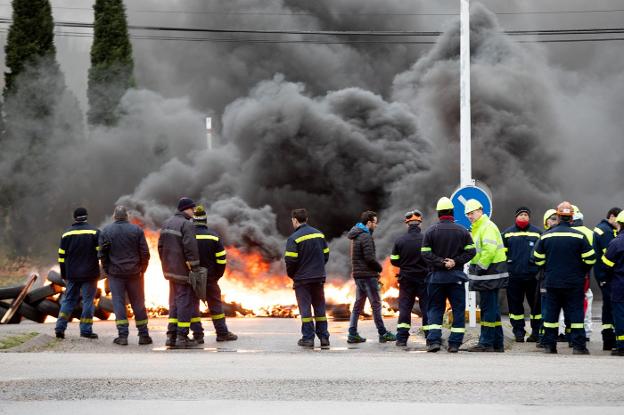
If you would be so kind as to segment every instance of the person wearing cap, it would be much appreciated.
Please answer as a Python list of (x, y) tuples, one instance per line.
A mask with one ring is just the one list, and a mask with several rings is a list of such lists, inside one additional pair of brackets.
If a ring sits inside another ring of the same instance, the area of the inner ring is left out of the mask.
[(411, 326), (411, 314), (417, 297), (422, 315), (422, 326), (425, 336), (428, 330), (427, 309), (427, 287), (425, 281), (428, 273), (427, 265), (422, 256), (421, 251), (423, 237), (420, 226), (423, 215), (419, 210), (413, 210), (406, 213), (404, 221), (408, 228), (407, 232), (396, 240), (390, 257), (392, 265), (399, 268), (398, 280), (399, 284), (399, 315), (397, 327), (396, 346), (406, 346)]
[(470, 261), (477, 253), (470, 233), (463, 227), (454, 222), (454, 206), (450, 199), (445, 196), (438, 200), (436, 207), (439, 222), (431, 226), (425, 233), (421, 249), (422, 256), (427, 264), (429, 272), (426, 280), (428, 297), (428, 313), (427, 352), (438, 352), (441, 347), (442, 327), (443, 317), (448, 300), (452, 308), (453, 320), (450, 335), (448, 339), (448, 353), (457, 353), (462, 343), (465, 332), (465, 293), (464, 284), (468, 279), (463, 271), (464, 265)]
[(481, 311), (481, 330), (478, 344), (467, 350), (473, 352), (504, 352), (504, 342), (499, 304), (499, 290), (507, 286), (509, 278), (507, 270), (507, 258), (501, 235), (498, 228), (483, 211), (481, 203), (474, 199), (469, 199), (465, 205), (465, 213), (471, 223), (471, 233), (476, 247), (477, 253), (470, 263), (469, 272), (470, 290), (479, 292), (479, 303)]
[[(541, 312), (542, 318), (540, 321), (539, 336), (539, 340), (535, 347), (539, 348), (544, 348), (543, 339), (544, 332), (543, 317), (545, 314), (545, 301), (546, 289), (544, 286), (544, 272), (543, 267), (540, 267), (537, 275), (539, 292), (538, 297), (539, 301), (541, 305)], [(557, 210), (551, 208), (546, 211), (543, 216), (543, 226), (544, 232), (558, 224)], [(533, 257), (533, 263), (535, 260)]]
[(302, 337), (298, 341), (299, 346), (313, 349), (315, 334), (319, 339), (321, 347), (330, 347), (324, 290), (326, 275), (325, 265), (329, 258), (329, 248), (323, 233), (308, 224), (308, 214), (306, 209), (300, 208), (291, 211), (291, 221), (294, 231), (287, 240), (284, 256), (287, 274), (292, 280), (301, 320), (301, 329)]
[(615, 356), (624, 356), (624, 231), (624, 211), (620, 211), (616, 217), (614, 222), (618, 230), (618, 236), (609, 242), (606, 252), (602, 256), (601, 261), (605, 266), (606, 272), (605, 279), (609, 285), (610, 303), (614, 327), (614, 342), (611, 354)]
[(583, 307), (585, 276), (588, 271), (596, 262), (595, 251), (583, 233), (576, 229), (572, 228), (572, 219), (574, 215), (574, 210), (569, 202), (561, 202), (557, 208), (558, 224), (542, 234), (536, 245), (533, 255), (536, 265), (544, 268), (544, 286), (546, 290), (543, 319), (544, 331), (543, 343), (545, 353), (557, 353), (557, 333), (559, 326), (558, 318), (561, 308), (569, 318), (571, 330), (570, 339), (573, 349), (573, 354), (589, 354), (586, 344)]
[(99, 237), (100, 255), (104, 271), (108, 279), (111, 292), (118, 333), (118, 337), (113, 340), (114, 343), (123, 346), (128, 345), (129, 323), (126, 311), (126, 297), (131, 304), (139, 337), (138, 345), (146, 345), (152, 343), (148, 328), (148, 318), (145, 306), (144, 281), (144, 274), (148, 266), (150, 255), (143, 229), (136, 225), (129, 223), (127, 207), (117, 206), (114, 210), (113, 216), (114, 222), (104, 227)]
[(97, 282), (100, 277), (100, 269), (98, 259), (98, 252), (100, 248), (98, 241), (100, 230), (87, 223), (88, 214), (86, 208), (80, 207), (73, 212), (74, 222), (62, 235), (58, 252), (58, 261), (60, 266), (61, 276), (66, 282), (66, 287), (55, 328), (56, 338), (64, 339), (68, 322), (78, 301), (82, 296), (82, 312), (80, 320), (80, 336), (89, 339), (98, 339), (97, 334), (93, 332), (94, 299), (97, 288)]
[(539, 268), (533, 263), (532, 253), (536, 243), (542, 233), (540, 229), (530, 223), (531, 210), (526, 207), (519, 207), (515, 213), (515, 224), (506, 229), (502, 233), (504, 245), (507, 250), (507, 257), (508, 269), (510, 277), (507, 289), (507, 297), (509, 309), (509, 316), (516, 342), (524, 342), (526, 333), (525, 328), (524, 301), (525, 297), (530, 307), (530, 316), (531, 334), (526, 340), (528, 342), (537, 342), (542, 319), (540, 298), (539, 293), (537, 275)]
[[(164, 276), (169, 281), (170, 291), (170, 311), (166, 345), (175, 348), (192, 348), (198, 345), (196, 340), (188, 338), (192, 313), (193, 315), (195, 295), (189, 281), (189, 271), (200, 272), (199, 252), (196, 238), (195, 229), (191, 221), (195, 204), (193, 200), (187, 197), (183, 197), (178, 201), (177, 212), (163, 223), (158, 242), (158, 249)], [(172, 315), (172, 309), (176, 314)]]
[[(594, 267), (594, 275), (601, 291), (603, 300), (602, 307), (602, 332), (603, 350), (612, 350), (615, 346), (614, 326), (611, 303), (611, 283), (607, 277), (607, 266), (601, 261), (597, 261)], [(617, 217), (623, 210), (618, 207), (613, 207), (607, 212), (606, 217), (593, 229), (594, 235), (594, 248), (596, 255), (600, 256), (605, 254), (610, 243), (617, 236)]]
[[(207, 301), (211, 319), (216, 332), (216, 341), (220, 342), (237, 340), (238, 337), (233, 333), (229, 331), (226, 323), (220, 288), (218, 284), (219, 279), (223, 276), (227, 264), (226, 252), (219, 234), (207, 226), (207, 214), (203, 206), (199, 205), (194, 208), (193, 222), (195, 226), (196, 238), (198, 246), (200, 262), (200, 266), (206, 268), (207, 272)], [(200, 344), (204, 344), (204, 334), (199, 311), (199, 299), (195, 298), (194, 303), (194, 310), (191, 320), (191, 329), (195, 340)]]

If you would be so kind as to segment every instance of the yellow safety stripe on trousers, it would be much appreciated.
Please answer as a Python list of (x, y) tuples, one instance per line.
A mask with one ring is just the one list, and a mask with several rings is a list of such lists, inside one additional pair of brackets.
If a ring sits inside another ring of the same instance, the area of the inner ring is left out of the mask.
[(190, 322), (178, 322), (177, 325), (180, 328), (189, 328), (190, 326)]
[(178, 319), (176, 318), (169, 318), (168, 321), (168, 323), (172, 323), (176, 324), (178, 323)]
[(95, 230), (72, 230), (74, 231), (69, 231), (63, 234), (62, 237), (63, 238), (69, 236), (75, 235), (79, 235), (90, 234), (94, 235), (98, 232)]
[(615, 263), (611, 261), (604, 255), (602, 257), (602, 262), (609, 267), (614, 267)]
[(557, 322), (543, 322), (544, 327), (547, 328), (557, 328), (559, 327), (559, 323)]
[(492, 322), (480, 321), (481, 326), (490, 327), (495, 327), (502, 326), (502, 324), (500, 321)]
[(442, 329), (442, 325), (432, 324), (431, 324), (428, 326), (429, 330), (433, 330), (437, 329), (441, 330)]
[(58, 258), (58, 262), (60, 263), (64, 263), (65, 262), (65, 258)]
[(66, 253), (67, 252), (63, 249), (59, 248), (58, 251), (58, 253), (62, 255)]
[(537, 314), (539, 315), (530, 315), (530, 319), (535, 320), (541, 320), (542, 318), (542, 314)]
[(211, 315), (211, 319), (213, 320), (217, 320), (225, 318), (225, 314), (224, 313), (220, 313), (222, 314)]
[(614, 325), (612, 324), (602, 324), (602, 328), (603, 330), (610, 329), (614, 329)]
[(298, 258), (298, 254), (297, 252), (287, 251), (285, 253), (285, 257), (287, 257)]
[(538, 238), (542, 235), (540, 233), (534, 232), (512, 232), (504, 234), (504, 237), (507, 238), (518, 236), (533, 236)]
[(400, 258), (402, 257), (399, 255), (390, 255), (390, 259), (394, 261), (395, 261)]
[(219, 237), (212, 235), (196, 235), (196, 239), (199, 240), (208, 240), (219, 241)]
[(594, 249), (590, 249), (590, 250), (586, 252), (581, 255), (582, 258), (586, 258), (590, 256), (595, 254), (595, 253)]
[(101, 251), (101, 247), (100, 246), (96, 246), (95, 250), (97, 251)]
[(148, 319), (143, 319), (145, 320), (137, 320), (136, 319), (135, 324), (138, 328), (138, 326), (147, 325), (148, 323)]
[(464, 250), (475, 249), (475, 245), (473, 244), (469, 244), (464, 246)]
[(421, 247), (421, 252), (431, 252), (432, 250), (432, 248), (430, 247)]
[(412, 326), (408, 323), (400, 323), (396, 325), (397, 329), (403, 328), (408, 329), (412, 328), (410, 327)]
[(604, 231), (601, 229), (597, 227), (596, 226), (593, 230), (595, 233), (601, 236), (604, 234)]
[(430, 325), (425, 325), (421, 327), (423, 331), (427, 331), (430, 330)]
[(93, 319), (91, 318), (81, 318), (80, 321), (80, 323), (87, 324), (91, 324), (93, 323)]
[(616, 337), (616, 340), (619, 341), (624, 341), (624, 335), (620, 335)]
[(220, 259), (216, 260), (216, 263), (219, 264), (226, 264), (227, 262), (227, 260), (225, 259)]
[(324, 238), (324, 234), (320, 233), (314, 233), (306, 235), (305, 235), (295, 239), (295, 243), (297, 244), (304, 241), (317, 238)]
[(524, 320), (525, 317), (524, 314), (514, 314), (510, 313), (509, 316), (510, 319), (515, 320)]
[(68, 319), (69, 315), (69, 314), (62, 312), (59, 313), (59, 318), (66, 319)]
[(533, 254), (533, 255), (535, 258), (544, 259), (546, 258), (546, 255), (538, 252), (536, 250)]
[(215, 257), (221, 257), (226, 255), (226, 250), (225, 250), (215, 253)]
[(302, 324), (303, 323), (308, 323), (313, 321), (313, 318), (311, 317), (301, 317)]
[(465, 328), (455, 327), (451, 327), (451, 333), (465, 333), (466, 331), (466, 329)]
[(584, 263), (588, 265), (594, 265), (596, 263), (596, 259), (591, 259), (593, 260), (583, 260)]
[(571, 328), (566, 327), (565, 329), (565, 333), (568, 334), (571, 332)]
[(323, 252), (324, 254), (328, 254), (330, 252), (330, 248), (328, 247), (324, 249)]
[(196, 323), (201, 322), (201, 317), (192, 317), (190, 321), (192, 323)]
[(535, 264), (539, 266), (542, 266), (547, 262), (544, 260), (540, 261), (535, 261)]
[(584, 327), (584, 323), (572, 323), (571, 325), (571, 329), (583, 329)]
[(123, 319), (125, 320), (115, 320), (117, 326), (118, 325), (128, 325), (129, 323), (127, 319)]
[(315, 316), (314, 319), (317, 322), (323, 321), (327, 321), (327, 317), (325, 316)]
[(571, 237), (579, 239), (583, 239), (585, 237), (583, 234), (579, 234), (570, 232), (552, 232), (554, 233), (550, 233), (542, 235), (541, 238), (542, 240), (545, 239), (553, 237)]

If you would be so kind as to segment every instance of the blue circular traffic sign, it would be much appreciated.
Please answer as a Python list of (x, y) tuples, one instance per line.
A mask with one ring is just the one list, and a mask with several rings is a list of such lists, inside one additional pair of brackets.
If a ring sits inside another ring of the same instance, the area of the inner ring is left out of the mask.
[(465, 186), (458, 189), (452, 194), (451, 199), (454, 206), (454, 215), (456, 223), (460, 224), (470, 230), (471, 224), (464, 212), (466, 202), (471, 199), (474, 199), (478, 201), (482, 204), (484, 213), (491, 217), (493, 208), (491, 199), (488, 193), (484, 190), (476, 186)]

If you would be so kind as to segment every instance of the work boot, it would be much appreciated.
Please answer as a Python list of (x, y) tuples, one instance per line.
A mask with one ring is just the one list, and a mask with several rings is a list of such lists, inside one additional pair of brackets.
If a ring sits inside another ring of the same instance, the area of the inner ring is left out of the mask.
[(113, 340), (113, 343), (119, 345), (123, 346), (127, 346), (128, 345), (128, 341), (127, 337), (125, 337), (119, 336)]
[(367, 339), (363, 337), (362, 337), (357, 333), (354, 335), (349, 334), (347, 339), (347, 343), (353, 344), (356, 343), (361, 343), (366, 342)]
[(538, 340), (538, 336), (532, 334), (526, 338), (526, 342), (532, 343), (536, 343)]
[(476, 345), (467, 349), (467, 351), (472, 352), (493, 352), (495, 351), (493, 347), (491, 346), (486, 346), (479, 344)]
[(230, 341), (234, 341), (238, 339), (238, 336), (233, 333), (228, 331), (227, 333), (221, 334), (217, 334), (216, 341), (219, 342)]
[(59, 339), (65, 339), (65, 335), (64, 332), (60, 331), (56, 331), (55, 334), (56, 338)]
[(525, 341), (524, 336), (516, 336), (515, 338), (515, 342), (522, 343), (526, 342)]
[(172, 347), (172, 348), (179, 349), (183, 349), (194, 348), (198, 346), (197, 342), (194, 340), (185, 335), (177, 335), (175, 342), (175, 343)]
[(96, 333), (90, 332), (92, 333), (80, 333), (80, 337), (86, 338), (89, 339), (98, 339), (98, 335)]
[(204, 335), (195, 335), (194, 333), (193, 337), (195, 341), (199, 344), (204, 344)]
[(556, 346), (550, 346), (544, 345), (544, 353), (547, 354), (558, 354)]
[(389, 341), (392, 342), (396, 341), (396, 336), (392, 333), (388, 331), (384, 334), (379, 336), (379, 343), (385, 343)]
[(441, 349), (441, 345), (438, 343), (435, 343), (427, 345), (427, 352), (431, 352), (433, 353), (437, 352)]
[(139, 338), (138, 344), (141, 345), (145, 345), (152, 344), (153, 342), (152, 338), (148, 335), (140, 335)]
[(590, 353), (588, 349), (586, 348), (580, 349), (574, 348), (573, 351), (573, 355), (589, 355)]
[(167, 339), (165, 344), (167, 347), (171, 347), (175, 346), (176, 340), (176, 335), (174, 334), (167, 334)]
[(300, 339), (299, 339), (297, 344), (302, 347), (307, 348), (314, 348), (314, 340), (312, 339), (306, 339), (302, 338)]
[(541, 349), (545, 348), (545, 345), (543, 343), (537, 342), (536, 344), (536, 348), (540, 348)]
[(328, 337), (321, 337), (320, 339), (320, 343), (321, 347), (328, 347), (330, 346), (330, 342)]
[(397, 339), (396, 342), (396, 346), (399, 347), (406, 347), (407, 345), (407, 340), (401, 339)]
[(458, 353), (459, 349), (459, 346), (457, 345), (450, 345), (450, 343), (447, 349), (448, 353)]
[(624, 349), (614, 349), (611, 351), (611, 355), (614, 356), (624, 356)]
[(559, 334), (557, 338), (557, 342), (568, 342), (568, 340), (567, 336), (563, 334)]
[(604, 351), (609, 351), (615, 348), (615, 341), (611, 340), (603, 340), (603, 344), (602, 349)]
[(505, 350), (503, 345), (502, 347), (494, 348), (493, 349), (494, 352), (503, 353), (504, 353)]

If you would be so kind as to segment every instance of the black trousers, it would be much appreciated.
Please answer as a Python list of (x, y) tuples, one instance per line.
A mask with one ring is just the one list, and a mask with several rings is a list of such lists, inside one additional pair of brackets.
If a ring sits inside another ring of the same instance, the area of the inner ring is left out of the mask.
[(424, 279), (421, 280), (402, 278), (399, 283), (399, 315), (397, 327), (397, 340), (407, 341), (411, 327), (411, 314), (417, 297), (422, 315), (422, 327), (426, 336), (428, 329), (429, 331), (427, 314), (428, 310), (428, 304), (427, 285)]

